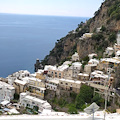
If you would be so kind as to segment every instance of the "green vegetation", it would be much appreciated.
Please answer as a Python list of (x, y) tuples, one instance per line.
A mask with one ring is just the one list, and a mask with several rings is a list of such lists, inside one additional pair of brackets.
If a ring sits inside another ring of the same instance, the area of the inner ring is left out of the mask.
[(92, 39), (94, 40), (101, 41), (99, 40), (104, 40), (105, 39), (102, 33), (95, 33), (92, 35)]
[(109, 36), (108, 40), (111, 42), (114, 42), (116, 39), (116, 33), (114, 32), (112, 32)]
[(78, 114), (78, 112), (76, 108), (75, 104), (70, 104), (69, 107), (68, 112), (71, 114)]
[(92, 100), (94, 102), (98, 105), (102, 107), (104, 107), (104, 100), (99, 94), (95, 94), (95, 95)]
[(82, 65), (82, 69), (84, 69), (84, 66), (88, 63), (89, 59), (89, 57), (88, 56), (84, 57), (81, 61), (83, 61)]
[(52, 103), (56, 104), (61, 107), (61, 108), (66, 106), (67, 105), (67, 101), (63, 98), (61, 97), (59, 100), (56, 96), (53, 100), (52, 98)]
[(93, 96), (93, 89), (90, 87), (86, 85), (82, 85), (80, 91), (81, 92), (77, 95), (75, 105), (76, 103), (76, 108), (82, 110), (83, 110), (83, 107), (85, 103), (91, 103), (92, 101), (92, 99), (91, 99)]
[(62, 97), (62, 95), (60, 98), (56, 97), (55, 98), (51, 100), (51, 102), (53, 105), (53, 106), (55, 105), (60, 107), (55, 107), (53, 108), (55, 111), (59, 111), (58, 110), (57, 108), (61, 107), (62, 108), (66, 108), (68, 109), (68, 113), (73, 114), (77, 114), (79, 109), (79, 111), (81, 111), (85, 110), (83, 109), (85, 108), (91, 104), (92, 103), (93, 93), (93, 89), (90, 87), (86, 85), (82, 85), (80, 91), (80, 92), (81, 93), (77, 94), (73, 92), (70, 93), (70, 97), (68, 101), (65, 99), (67, 99), (66, 97)]
[[(116, 0), (116, 1), (112, 3), (113, 4), (109, 7), (108, 12), (108, 16), (111, 18), (109, 19), (113, 19), (120, 20), (120, 6), (119, 8), (120, 4), (119, 0)], [(110, 1), (109, 3), (111, 3)]]
[(103, 32), (106, 31), (106, 27), (104, 26), (102, 26), (100, 30)]

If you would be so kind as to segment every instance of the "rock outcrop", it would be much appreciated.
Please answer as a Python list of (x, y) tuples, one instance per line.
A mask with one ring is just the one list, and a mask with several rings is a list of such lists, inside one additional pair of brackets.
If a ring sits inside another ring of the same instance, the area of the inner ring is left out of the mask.
[[(69, 34), (57, 41), (55, 46), (51, 52), (50, 50), (50, 54), (46, 56), (44, 60), (42, 62), (43, 66), (45, 64), (49, 64), (53, 65), (56, 64), (60, 64), (66, 60), (67, 60), (71, 59), (71, 55), (75, 53), (76, 51), (79, 53), (80, 59), (81, 60), (85, 57), (90, 53), (96, 52), (100, 58), (102, 56), (102, 52), (104, 51), (107, 46), (112, 46), (114, 42), (115, 44), (116, 38), (116, 34), (120, 28), (120, 7), (120, 0), (105, 0), (100, 7), (98, 11), (95, 12), (95, 16), (87, 21), (86, 23), (81, 22), (78, 26), (75, 31), (71, 31)], [(93, 35), (91, 37), (81, 38), (85, 33), (93, 33)]]

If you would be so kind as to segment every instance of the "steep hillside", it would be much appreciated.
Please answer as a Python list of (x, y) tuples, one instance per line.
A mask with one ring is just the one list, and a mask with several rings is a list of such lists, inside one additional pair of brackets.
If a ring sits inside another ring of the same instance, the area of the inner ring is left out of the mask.
[[(98, 53), (99, 57), (98, 55), (99, 58), (102, 57), (102, 53), (105, 49), (108, 46), (112, 46), (115, 41), (116, 43), (116, 34), (120, 28), (120, 0), (106, 0), (105, 3), (104, 1), (98, 11), (95, 12), (94, 17), (90, 19), (85, 23), (81, 22), (78, 26), (75, 31), (71, 31), (69, 34), (57, 41), (56, 45), (55, 46), (51, 52), (50, 50), (50, 54), (46, 56), (44, 60), (43, 59), (42, 64), (52, 64), (52, 65), (56, 64), (60, 64), (66, 60), (69, 60), (72, 54), (76, 51), (79, 53), (80, 59), (81, 60), (85, 58), (88, 54), (94, 52)], [(85, 39), (80, 39), (81, 37), (84, 33), (93, 33), (92, 37), (84, 38)]]

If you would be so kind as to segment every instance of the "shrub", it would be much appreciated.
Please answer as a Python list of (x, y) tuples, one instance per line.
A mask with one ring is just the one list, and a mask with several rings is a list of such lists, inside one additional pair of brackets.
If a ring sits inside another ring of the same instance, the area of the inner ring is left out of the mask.
[(101, 41), (99, 40), (104, 39), (104, 36), (100, 33), (96, 33), (98, 34), (93, 34), (92, 37), (93, 40)]
[(82, 107), (85, 103), (86, 102), (87, 103), (91, 103), (91, 99), (93, 95), (93, 89), (90, 87), (86, 85), (82, 85), (80, 89), (80, 93), (77, 95), (76, 100), (76, 108), (81, 109)]
[(106, 27), (104, 26), (102, 26), (100, 30), (103, 32), (106, 31)]
[(17, 100), (19, 100), (19, 94), (15, 93), (14, 95), (14, 99)]
[(68, 112), (71, 114), (78, 114), (78, 112), (74, 104), (71, 104), (69, 107)]
[(65, 99), (61, 98), (58, 100), (58, 104), (62, 107), (64, 107), (67, 103)]
[(116, 34), (114, 32), (110, 34), (108, 39), (111, 43), (112, 42), (116, 40)]

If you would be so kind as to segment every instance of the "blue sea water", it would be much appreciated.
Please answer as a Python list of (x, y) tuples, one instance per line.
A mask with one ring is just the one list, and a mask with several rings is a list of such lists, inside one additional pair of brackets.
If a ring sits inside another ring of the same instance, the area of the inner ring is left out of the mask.
[(34, 62), (35, 64), (37, 58), (41, 59), (40, 60), (44, 59), (44, 58), (54, 46), (56, 41), (61, 38), (65, 36), (69, 31), (74, 30), (81, 21), (85, 21), (89, 18), (73, 17), (69, 17), (49, 16), (29, 15), (4, 14), (0, 14), (0, 77), (6, 77), (14, 72), (21, 70), (29, 70), (30, 72), (34, 72)]

